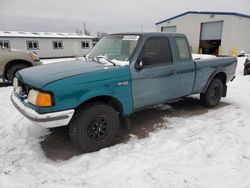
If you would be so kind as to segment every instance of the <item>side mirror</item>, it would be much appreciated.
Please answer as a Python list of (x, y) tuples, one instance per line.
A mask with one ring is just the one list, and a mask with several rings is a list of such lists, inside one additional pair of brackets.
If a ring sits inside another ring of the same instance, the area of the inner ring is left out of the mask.
[(136, 69), (138, 70), (142, 70), (145, 66), (152, 65), (152, 58), (150, 57), (144, 56), (140, 58), (139, 58), (135, 66)]

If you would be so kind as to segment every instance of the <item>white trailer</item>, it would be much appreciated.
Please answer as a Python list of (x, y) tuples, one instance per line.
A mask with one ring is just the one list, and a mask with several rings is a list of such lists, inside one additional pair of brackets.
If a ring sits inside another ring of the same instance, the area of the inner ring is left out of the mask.
[(51, 58), (68, 57), (83, 56), (92, 48), (96, 41), (96, 37), (84, 35), (73, 33), (62, 33), (40, 32), (34, 32), (12, 31), (0, 31), (0, 47), (4, 47), (8, 48), (17, 49), (34, 52), (37, 53), (40, 58)]

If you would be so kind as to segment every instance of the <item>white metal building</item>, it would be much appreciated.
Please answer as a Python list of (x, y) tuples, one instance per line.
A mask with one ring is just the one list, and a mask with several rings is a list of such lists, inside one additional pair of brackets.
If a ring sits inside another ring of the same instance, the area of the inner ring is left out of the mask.
[(96, 37), (95, 37), (73, 33), (62, 33), (40, 32), (34, 32), (12, 31), (0, 31), (0, 47), (3, 46), (3, 47), (17, 49), (29, 51), (36, 52), (40, 58), (51, 58), (64, 57), (81, 56), (86, 54), (93, 46), (95, 42)]
[(242, 50), (250, 54), (250, 15), (248, 15), (232, 12), (206, 12), (190, 11), (164, 20), (156, 23), (156, 30), (159, 32), (174, 32), (183, 33), (187, 35), (190, 45), (192, 49), (193, 53), (201, 53), (221, 55), (236, 55)]

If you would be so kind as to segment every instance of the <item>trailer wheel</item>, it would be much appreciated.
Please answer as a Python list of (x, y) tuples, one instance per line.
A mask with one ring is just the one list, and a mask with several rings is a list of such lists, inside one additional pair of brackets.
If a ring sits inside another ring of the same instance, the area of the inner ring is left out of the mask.
[(113, 144), (115, 140), (115, 137), (119, 129), (120, 124), (120, 120), (117, 111), (109, 105), (102, 103), (91, 103), (93, 104), (86, 105), (81, 108), (77, 111), (70, 123), (69, 132), (70, 137), (75, 146), (79, 148), (83, 152), (91, 152), (96, 151), (109, 146)]
[(210, 84), (206, 92), (200, 94), (200, 99), (202, 104), (208, 107), (213, 107), (217, 105), (219, 103), (223, 93), (223, 84), (221, 80), (217, 78), (214, 78)]
[(22, 69), (26, 68), (29, 66), (22, 64), (16, 64), (12, 65), (8, 70), (7, 73), (7, 77), (8, 81), (12, 83), (16, 73), (17, 72)]

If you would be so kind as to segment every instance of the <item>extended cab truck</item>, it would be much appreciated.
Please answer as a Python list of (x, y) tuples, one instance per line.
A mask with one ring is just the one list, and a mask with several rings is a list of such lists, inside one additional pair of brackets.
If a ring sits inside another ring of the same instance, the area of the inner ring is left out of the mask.
[(15, 73), (20, 70), (25, 68), (37, 65), (41, 65), (43, 63), (41, 62), (40, 62), (38, 57), (35, 53), (22, 51), (21, 50), (17, 50), (6, 48), (0, 47), (0, 78), (3, 78), (4, 83), (6, 81), (12, 82), (15, 76)]
[(84, 60), (78, 60), (46, 65), (25, 69), (18, 72), (14, 81), (14, 90), (11, 99), (16, 108), (27, 118), (40, 125), (47, 128), (68, 125), (70, 137), (74, 144), (83, 151), (88, 152), (95, 151), (108, 146), (114, 142), (116, 134), (121, 123), (128, 122), (129, 115), (136, 111), (144, 109), (150, 106), (170, 101), (174, 99), (193, 94), (200, 94), (200, 98), (203, 104), (209, 107), (217, 106), (221, 98), (226, 96), (227, 86), (227, 82), (234, 79), (237, 62), (236, 58), (226, 57), (199, 60), (194, 61), (189, 50), (189, 45), (185, 35), (181, 34), (151, 33), (126, 33), (124, 34), (115, 34), (104, 37), (89, 53)]

